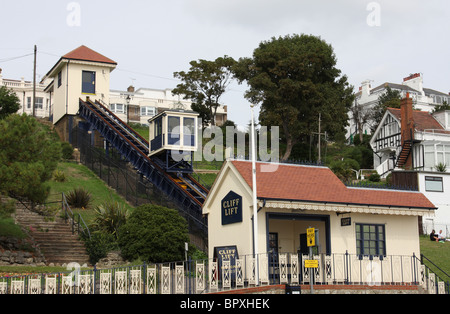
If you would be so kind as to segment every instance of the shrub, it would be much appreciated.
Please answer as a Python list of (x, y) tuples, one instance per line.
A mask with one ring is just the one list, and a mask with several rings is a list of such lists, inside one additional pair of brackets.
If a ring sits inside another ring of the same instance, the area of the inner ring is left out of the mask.
[(93, 232), (90, 239), (86, 239), (84, 240), (87, 253), (88, 253), (90, 262), (93, 264), (95, 264), (102, 258), (106, 257), (108, 252), (109, 252), (118, 248), (116, 240), (113, 235), (107, 233), (101, 232)]
[(66, 176), (64, 172), (59, 170), (55, 170), (53, 173), (53, 180), (57, 182), (65, 182), (66, 180)]
[(113, 235), (117, 240), (118, 234), (118, 230), (121, 226), (125, 224), (128, 217), (128, 211), (125, 207), (117, 202), (109, 202), (97, 206), (94, 210), (95, 216), (93, 226), (96, 229), (101, 231)]
[(74, 150), (71, 144), (67, 142), (62, 142), (61, 144), (62, 158), (65, 160), (73, 159), (72, 158)]
[(189, 242), (189, 238), (187, 224), (186, 220), (175, 210), (160, 206), (147, 204), (137, 207), (130, 215), (125, 225), (120, 228), (118, 242), (123, 257), (128, 260), (135, 260), (139, 258), (144, 261), (157, 263), (162, 262), (182, 260), (185, 258), (184, 254), (185, 242)]
[(380, 182), (381, 180), (381, 176), (377, 173), (372, 173), (368, 178), (369, 181), (374, 182)]
[(67, 201), (69, 205), (74, 207), (77, 208), (87, 208), (91, 201), (91, 195), (88, 191), (83, 188), (80, 187), (80, 188), (73, 189), (75, 190), (69, 192), (66, 196)]

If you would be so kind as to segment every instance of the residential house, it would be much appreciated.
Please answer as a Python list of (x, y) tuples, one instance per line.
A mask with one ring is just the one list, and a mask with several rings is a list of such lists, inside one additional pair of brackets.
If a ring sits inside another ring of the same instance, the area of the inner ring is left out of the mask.
[[(24, 113), (29, 115), (33, 115), (33, 109), (32, 102), (33, 104), (34, 83), (30, 81), (25, 81), (23, 77), (20, 80), (3, 78), (2, 75), (2, 69), (0, 69), (0, 86), (4, 86), (14, 91), (19, 99), (20, 104), (20, 108), (18, 113), (22, 114)], [(47, 86), (45, 82), (36, 82), (36, 98), (34, 111), (34, 115), (39, 118), (48, 118), (52, 103), (51, 99), (51, 95), (45, 92), (45, 87)]]
[[(142, 88), (136, 89), (131, 85), (126, 91), (116, 90), (111, 90), (110, 95), (110, 110), (116, 114), (121, 119), (125, 121), (147, 125), (150, 118), (166, 110), (191, 110), (192, 101), (183, 99), (184, 98), (173, 94), (171, 89), (160, 89)], [(227, 121), (227, 105), (218, 107), (216, 115), (216, 125), (220, 126)]]
[(374, 133), (370, 143), (374, 152), (374, 167), (381, 176), (385, 177), (392, 173), (393, 184), (411, 187), (423, 193), (435, 204), (438, 209), (434, 218), (428, 219), (428, 223), (424, 221), (426, 232), (432, 231), (430, 225), (450, 225), (450, 198), (448, 194), (450, 187), (450, 141), (450, 111), (446, 110), (432, 114), (425, 111), (413, 110), (413, 99), (408, 95), (402, 101), (401, 109), (388, 108), (380, 124)]
[[(402, 98), (404, 98), (408, 94), (412, 99), (415, 109), (427, 112), (432, 112), (437, 105), (441, 105), (445, 102), (450, 104), (450, 95), (433, 89), (424, 87), (423, 74), (419, 73), (416, 73), (404, 78), (402, 84), (386, 82), (374, 88), (372, 88), (370, 80), (363, 81), (356, 95), (354, 106), (358, 108), (361, 116), (358, 121), (362, 121), (364, 116), (370, 114), (378, 103), (379, 97), (385, 94), (388, 87), (393, 90), (399, 91)], [(358, 134), (358, 125), (355, 121), (353, 113), (349, 111), (349, 126), (347, 129), (347, 138), (351, 138)], [(363, 124), (362, 128), (363, 134), (371, 134), (371, 130), (375, 127), (373, 119), (369, 118), (366, 123)]]

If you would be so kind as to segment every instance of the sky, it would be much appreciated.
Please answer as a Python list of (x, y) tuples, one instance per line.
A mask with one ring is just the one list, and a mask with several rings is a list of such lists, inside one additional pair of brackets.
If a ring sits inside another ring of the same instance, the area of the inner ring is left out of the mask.
[[(338, 62), (337, 66), (356, 91), (364, 80), (372, 80), (372, 88), (387, 82), (402, 84), (403, 78), (413, 73), (423, 73), (424, 86), (446, 93), (450, 92), (450, 64), (449, 60), (450, 42), (450, 2), (446, 0), (380, 0), (376, 1), (360, 0), (166, 0), (130, 0), (126, 1), (110, 0), (69, 1), (63, 0), (0, 0), (0, 25), (2, 30), (0, 44), (0, 66), (3, 78), (33, 80), (33, 48), (37, 46), (37, 71), (38, 79), (43, 77), (59, 59), (63, 55), (83, 44), (119, 63), (111, 75), (111, 89), (125, 90), (129, 86), (160, 89), (173, 88), (180, 82), (174, 78), (173, 72), (189, 70), (189, 61), (201, 59), (211, 60), (226, 55), (236, 58), (250, 57), (261, 42), (277, 37), (295, 34), (305, 34), (318, 36), (332, 46)], [(247, 86), (232, 82), (222, 99), (222, 104), (228, 105), (228, 118), (241, 126), (248, 124), (251, 118), (250, 104), (244, 97)]]

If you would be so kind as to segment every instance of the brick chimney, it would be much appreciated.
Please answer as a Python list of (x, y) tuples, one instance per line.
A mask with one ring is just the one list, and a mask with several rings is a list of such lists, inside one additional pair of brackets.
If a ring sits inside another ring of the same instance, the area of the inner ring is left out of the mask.
[(406, 98), (403, 98), (401, 102), (401, 130), (402, 146), (405, 141), (413, 140), (414, 136), (414, 130), (413, 107), (413, 103), (412, 98), (409, 97), (409, 93), (407, 93)]

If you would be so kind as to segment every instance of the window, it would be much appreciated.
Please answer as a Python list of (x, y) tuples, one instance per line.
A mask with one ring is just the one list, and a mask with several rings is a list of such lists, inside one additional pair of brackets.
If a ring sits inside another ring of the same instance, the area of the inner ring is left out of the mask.
[(27, 97), (27, 109), (31, 109), (32, 98), (31, 97)]
[(41, 97), (36, 97), (35, 104), (35, 108), (38, 109), (43, 109), (43, 98)]
[(425, 179), (425, 189), (426, 191), (435, 192), (443, 192), (443, 178), (441, 177), (436, 177), (426, 176)]
[(151, 107), (147, 106), (148, 107), (141, 107), (141, 116), (155, 116), (156, 114), (156, 109), (155, 107)]
[(187, 146), (195, 146), (195, 119), (193, 118), (184, 118), (184, 125), (183, 129), (184, 137), (184, 145)]
[(180, 145), (180, 118), (178, 117), (169, 116), (168, 119), (168, 145)]
[(95, 83), (96, 77), (95, 72), (89, 71), (82, 71), (82, 93), (89, 94), (95, 94), (95, 87), (96, 81)]
[(122, 104), (110, 104), (110, 110), (115, 113), (124, 113), (124, 105)]
[(356, 247), (358, 255), (386, 255), (385, 240), (385, 229), (384, 225), (368, 224), (356, 224)]
[(57, 87), (59, 88), (62, 84), (62, 72), (61, 70), (58, 74)]

